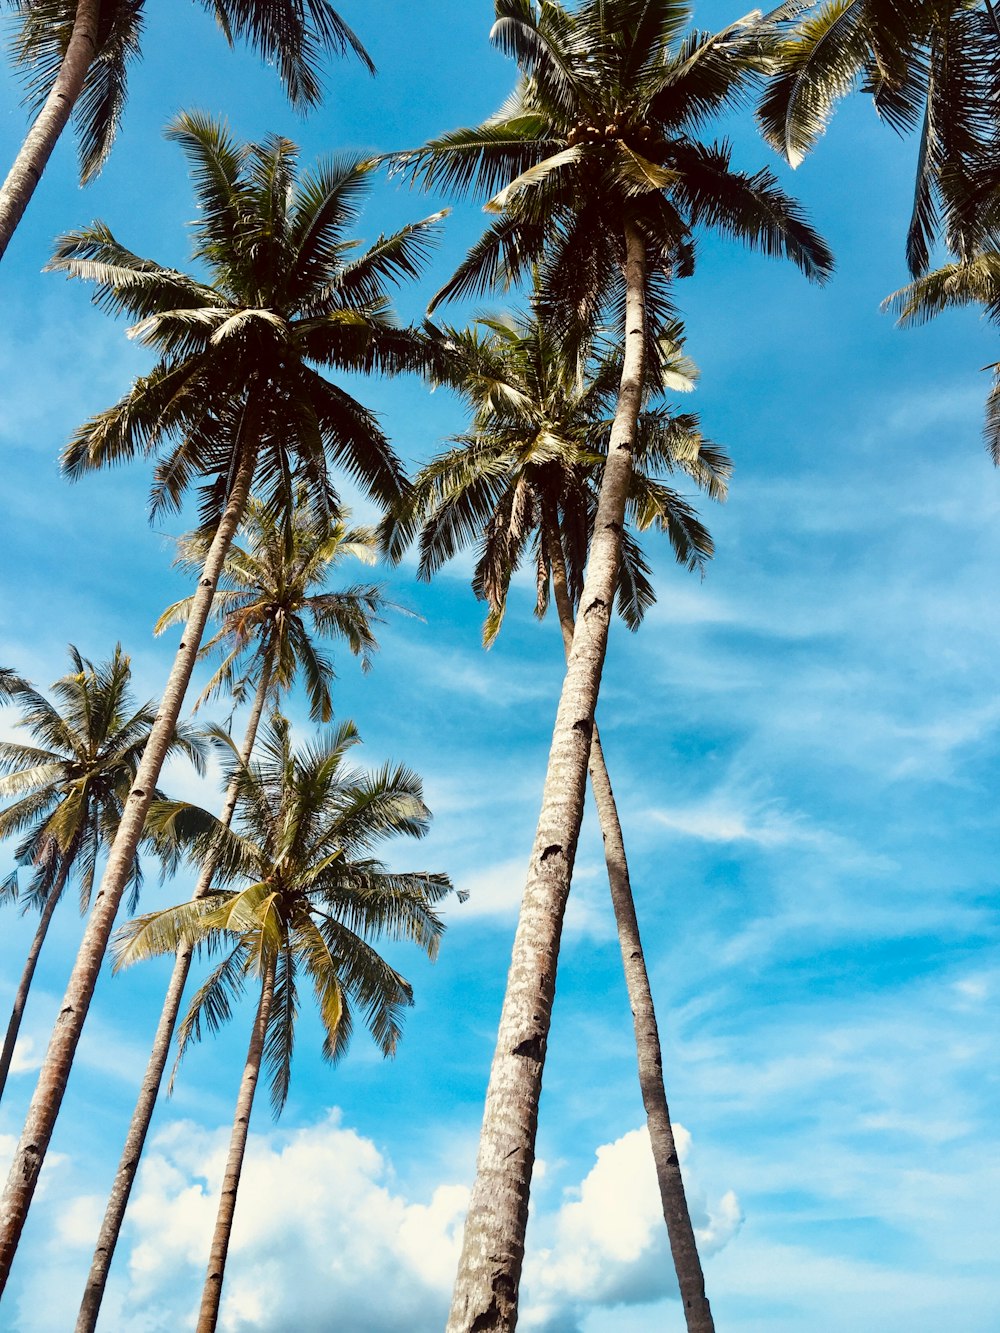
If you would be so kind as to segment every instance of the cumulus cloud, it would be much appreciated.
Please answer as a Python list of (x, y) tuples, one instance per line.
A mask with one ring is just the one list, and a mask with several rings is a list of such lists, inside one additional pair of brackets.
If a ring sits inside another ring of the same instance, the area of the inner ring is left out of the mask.
[[(595, 1308), (646, 1305), (677, 1294), (647, 1131), (643, 1126), (596, 1150), (596, 1164), (550, 1222), (551, 1243), (528, 1257), (524, 1276), (528, 1304), (523, 1317), (524, 1327), (550, 1333), (577, 1333), (584, 1315)], [(711, 1207), (696, 1180), (685, 1169), (685, 1185), (699, 1249), (703, 1259), (723, 1248), (739, 1229), (743, 1218), (737, 1197), (730, 1191)], [(673, 1127), (682, 1167), (690, 1160), (691, 1136), (680, 1124)]]
[[(425, 1203), (410, 1203), (391, 1188), (389, 1166), (372, 1142), (343, 1125), (336, 1111), (314, 1127), (251, 1135), (232, 1240), (221, 1326), (230, 1333), (266, 1330), (271, 1333), (297, 1333), (334, 1327), (356, 1333), (394, 1333), (439, 1326), (445, 1318), (448, 1284), (456, 1262), (467, 1192), (462, 1186), (444, 1185)], [(143, 1168), (130, 1222), (129, 1290), (121, 1296), (121, 1317), (158, 1333), (189, 1326), (208, 1249), (227, 1148), (228, 1130), (209, 1131), (182, 1121), (161, 1132)]]
[[(373, 1142), (345, 1125), (336, 1109), (308, 1129), (251, 1134), (232, 1240), (220, 1328), (226, 1333), (328, 1333), (430, 1333), (443, 1325), (459, 1251), (469, 1189), (461, 1183), (442, 1183), (426, 1202), (408, 1200), (395, 1184), (391, 1166)], [(676, 1293), (647, 1135), (642, 1128), (596, 1150), (595, 1164), (583, 1180), (567, 1189), (560, 1204), (532, 1221), (535, 1249), (526, 1266), (522, 1309), (525, 1329), (572, 1332), (589, 1310), (656, 1301)], [(123, 1239), (124, 1266), (110, 1285), (101, 1327), (163, 1333), (193, 1327), (227, 1148), (228, 1129), (209, 1130), (184, 1120), (159, 1132), (144, 1162)], [(703, 1256), (719, 1250), (738, 1231), (742, 1213), (732, 1193), (709, 1208), (696, 1182), (688, 1181), (692, 1215)], [(79, 1196), (61, 1212), (54, 1239), (64, 1259), (73, 1248), (88, 1256), (104, 1201), (88, 1194)], [(22, 1333), (55, 1333), (50, 1312), (33, 1300), (22, 1303)], [(675, 1127), (682, 1161), (690, 1156), (690, 1137), (682, 1126)]]
[(43, 1051), (32, 1036), (19, 1037), (15, 1044), (11, 1060), (10, 1073), (14, 1075), (34, 1071), (41, 1067)]

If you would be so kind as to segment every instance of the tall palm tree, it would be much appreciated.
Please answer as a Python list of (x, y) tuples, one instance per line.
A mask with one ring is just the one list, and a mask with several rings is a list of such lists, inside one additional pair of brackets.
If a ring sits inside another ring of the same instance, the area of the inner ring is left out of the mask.
[(682, 33), (691, 11), (674, 0), (586, 0), (571, 9), (552, 0), (497, 0), (493, 39), (517, 60), (522, 75), (513, 94), (496, 115), (481, 126), (452, 132), (396, 160), (425, 185), (487, 193), (489, 210), (500, 214), (440, 295), (468, 293), (515, 281), (538, 264), (547, 303), (572, 335), (611, 308), (621, 317), (622, 371), (572, 650), (563, 687), (489, 1084), (478, 1162), (448, 1332), (515, 1328), (541, 1080), (551, 1016), (560, 935), (581, 821), (594, 715), (616, 587), (636, 432), (649, 365), (657, 363), (657, 344), (647, 335), (665, 320), (671, 279), (691, 270), (694, 230), (705, 224), (772, 254), (787, 254), (812, 278), (824, 279), (833, 263), (826, 247), (767, 170), (751, 175), (732, 171), (729, 146), (698, 139), (699, 126), (738, 99), (765, 66), (774, 35), (771, 21), (753, 15), (716, 35)]
[[(0, 798), (17, 797), (0, 812), (0, 837), (24, 834), (15, 854), (18, 861), (36, 868), (30, 887), (21, 897), (26, 911), (36, 906), (41, 913), (18, 986), (0, 1058), (0, 1097), (4, 1091), (33, 976), (52, 918), (72, 871), (78, 872), (81, 912), (90, 906), (99, 853), (111, 844), (157, 712), (153, 701), (138, 706), (131, 691), (131, 661), (118, 644), (110, 660), (95, 665), (70, 644), (71, 671), (53, 684), (54, 704), (22, 678), (8, 682), (3, 694), (22, 709), (18, 725), (28, 730), (35, 744), (0, 741)], [(169, 750), (186, 755), (200, 773), (203, 769), (202, 747), (187, 727), (177, 727)], [(142, 880), (138, 859), (129, 875), (133, 893), (129, 910), (134, 910)]]
[(139, 320), (131, 334), (157, 351), (159, 359), (119, 402), (80, 428), (63, 453), (64, 469), (71, 478), (142, 455), (157, 454), (152, 512), (178, 505), (194, 480), (201, 478), (201, 521), (212, 537), (162, 703), (122, 817), (0, 1205), (0, 1286), (5, 1283), (56, 1118), (75, 1050), (169, 739), (180, 711), (228, 549), (254, 489), (271, 505), (288, 505), (299, 482), (322, 512), (336, 504), (329, 468), (340, 465), (381, 505), (397, 501), (405, 486), (398, 461), (374, 414), (319, 371), (386, 373), (424, 369), (431, 358), (426, 337), (393, 321), (386, 286), (417, 273), (433, 234), (434, 218), (412, 225), (358, 253), (348, 234), (367, 188), (371, 166), (349, 157), (330, 161), (297, 178), (295, 145), (277, 136), (259, 144), (240, 144), (216, 121), (186, 113), (169, 130), (190, 159), (200, 208), (194, 252), (211, 279), (206, 283), (138, 256), (120, 244), (102, 222), (61, 239), (52, 267), (95, 282), (98, 303)]
[[(28, 101), (36, 116), (0, 191), (0, 257), (4, 254), (58, 140), (71, 117), (75, 117), (79, 138), (81, 183), (86, 184), (100, 171), (112, 146), (125, 105), (129, 64), (140, 57), (145, 0), (6, 0), (19, 13), (13, 55), (28, 77)], [(214, 16), (230, 46), (237, 40), (246, 41), (269, 63), (276, 65), (292, 104), (303, 110), (319, 102), (322, 93), (320, 62), (323, 51), (354, 52), (373, 74), (374, 66), (355, 34), (326, 0), (201, 0), (202, 6)]]
[[(537, 317), (479, 321), (479, 329), (443, 332), (465, 370), (464, 396), (474, 415), (468, 434), (419, 473), (404, 515), (386, 528), (393, 555), (420, 528), (420, 575), (427, 579), (464, 544), (479, 546), (472, 587), (490, 605), (483, 641), (493, 643), (504, 615), (512, 575), (530, 553), (536, 572), (536, 615), (543, 616), (554, 597), (567, 657), (570, 651), (597, 501), (597, 490), (620, 371), (615, 350), (598, 345), (586, 360), (564, 356), (559, 339)], [(664, 1084), (658, 1029), (637, 920), (620, 821), (595, 720), (589, 765), (591, 785), (597, 806), (636, 1039), (640, 1081), (663, 1210), (687, 1320), (692, 1328), (714, 1327), (683, 1185)], [(682, 470), (716, 498), (723, 499), (731, 466), (725, 453), (701, 435), (696, 418), (647, 407), (639, 419), (627, 518), (639, 530), (655, 526), (669, 536), (679, 563), (700, 568), (712, 552), (711, 539), (687, 502), (650, 472)], [(635, 630), (654, 596), (641, 550), (631, 532), (624, 532), (615, 603), (624, 622)], [(685, 358), (663, 356), (659, 388), (690, 389), (693, 368)]]
[(926, 273), (935, 240), (941, 235), (952, 252), (963, 252), (997, 222), (983, 217), (983, 194), (977, 182), (980, 159), (995, 144), (1000, 77), (1000, 24), (992, 0), (970, 4), (963, 0), (823, 0), (803, 16), (791, 11), (796, 23), (774, 50), (774, 74), (757, 114), (766, 139), (794, 165), (799, 163), (825, 130), (838, 100), (858, 86), (871, 95), (876, 112), (899, 134), (919, 129), (914, 201), (906, 239), (906, 259), (912, 275)]
[[(349, 529), (341, 518), (318, 514), (303, 494), (293, 510), (279, 519), (259, 500), (251, 499), (243, 526), (242, 545), (230, 547), (214, 609), (222, 625), (201, 652), (222, 652), (224, 659), (203, 693), (202, 699), (227, 688), (240, 698), (255, 689), (240, 753), (242, 764), (249, 763), (263, 710), (269, 701), (276, 710), (281, 692), (290, 690), (299, 671), (305, 677), (314, 720), (329, 721), (333, 709), (329, 694), (333, 667), (312, 640), (319, 635), (341, 639), (366, 668), (377, 645), (372, 627), (386, 603), (376, 584), (354, 585), (341, 592), (319, 591), (333, 565), (350, 555), (371, 563), (374, 559), (375, 536), (366, 529)], [(90, 1333), (96, 1327), (107, 1279), (157, 1099), (190, 968), (192, 946), (178, 947), (146, 1070), (102, 1222), (76, 1326), (76, 1333)], [(197, 533), (181, 542), (178, 564), (185, 568), (200, 568), (207, 539)], [(157, 631), (187, 619), (189, 598), (168, 608), (157, 623)], [(213, 862), (207, 858), (200, 869), (193, 898), (200, 899), (212, 892)], [(231, 821), (238, 794), (239, 769), (227, 789), (220, 818), (227, 826)]]
[(167, 849), (190, 853), (195, 862), (213, 861), (219, 883), (240, 886), (138, 919), (123, 929), (117, 953), (122, 963), (201, 943), (225, 954), (196, 994), (180, 1031), (180, 1050), (229, 1019), (234, 1001), (252, 978), (259, 988), (256, 1013), (242, 1077), (197, 1331), (214, 1333), (218, 1318), (224, 1272), (255, 1089), (262, 1065), (270, 1069), (272, 1110), (280, 1114), (289, 1090), (299, 977), (311, 983), (324, 1032), (323, 1056), (334, 1062), (345, 1053), (357, 1010), (384, 1056), (393, 1054), (401, 1032), (401, 1010), (413, 1001), (410, 984), (373, 949), (371, 939), (410, 940), (434, 958), (443, 927), (434, 907), (452, 888), (447, 876), (425, 872), (390, 872), (370, 854), (392, 835), (422, 836), (429, 825), (420, 780), (406, 768), (386, 766), (372, 775), (345, 767), (344, 758), (359, 736), (348, 722), (295, 755), (288, 725), (280, 718), (263, 739), (260, 762), (245, 765), (225, 735), (238, 788), (236, 831), (202, 811), (176, 802), (155, 807), (152, 819)]

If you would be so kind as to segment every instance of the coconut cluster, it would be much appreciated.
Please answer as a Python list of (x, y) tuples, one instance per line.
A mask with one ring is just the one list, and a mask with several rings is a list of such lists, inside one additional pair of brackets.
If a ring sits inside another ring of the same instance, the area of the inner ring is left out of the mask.
[(636, 125), (624, 124), (614, 121), (602, 127), (591, 124), (581, 123), (571, 128), (567, 136), (567, 144), (572, 147), (579, 143), (599, 143), (620, 140), (626, 140), (645, 146), (659, 138), (648, 125), (642, 124)]

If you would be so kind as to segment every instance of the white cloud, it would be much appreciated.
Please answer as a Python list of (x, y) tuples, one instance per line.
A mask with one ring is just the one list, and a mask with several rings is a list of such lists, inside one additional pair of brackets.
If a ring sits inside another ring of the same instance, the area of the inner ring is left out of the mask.
[(734, 771), (723, 785), (705, 799), (680, 806), (656, 807), (645, 812), (649, 819), (675, 833), (712, 843), (748, 843), (766, 850), (789, 848), (812, 850), (828, 861), (870, 871), (894, 870), (894, 863), (887, 858), (867, 852), (848, 839), (828, 829), (814, 826), (804, 814), (789, 811), (781, 801), (763, 799), (756, 794), (760, 784)]
[(10, 1067), (10, 1074), (16, 1075), (37, 1070), (41, 1067), (43, 1052), (39, 1044), (30, 1036), (18, 1037), (15, 1044)]
[(806, 828), (797, 820), (774, 809), (754, 812), (736, 809), (726, 801), (714, 798), (704, 802), (687, 806), (650, 810), (649, 816), (663, 826), (673, 831), (711, 842), (733, 842), (746, 841), (766, 847), (783, 846), (793, 843), (816, 843), (823, 836)]
[[(469, 900), (460, 908), (456, 908), (451, 919), (457, 926), (463, 919), (492, 917), (515, 920), (520, 907), (526, 879), (527, 863), (519, 858), (512, 858), (461, 879), (461, 886), (469, 892)], [(570, 935), (601, 939), (611, 938), (615, 932), (604, 866), (578, 861), (575, 867), (565, 918), (565, 931)]]
[[(373, 1143), (340, 1123), (339, 1113), (333, 1111), (323, 1122), (303, 1130), (251, 1134), (232, 1239), (220, 1327), (233, 1333), (258, 1329), (279, 1333), (327, 1328), (331, 1319), (352, 1333), (408, 1333), (442, 1323), (467, 1199), (465, 1187), (447, 1184), (434, 1191), (429, 1203), (410, 1203), (391, 1187), (391, 1170)], [(127, 1226), (132, 1238), (126, 1290), (119, 1281), (116, 1298), (118, 1326), (170, 1330), (189, 1326), (206, 1261), (228, 1141), (229, 1129), (210, 1131), (182, 1121), (159, 1133), (144, 1163)]]
[[(525, 1271), (526, 1308), (522, 1320), (524, 1327), (554, 1332), (575, 1330), (585, 1312), (597, 1308), (646, 1304), (677, 1294), (647, 1129), (643, 1126), (596, 1150), (595, 1165), (549, 1223), (534, 1224), (551, 1235), (551, 1243), (528, 1255)], [(685, 1187), (700, 1252), (704, 1258), (722, 1249), (740, 1228), (743, 1213), (732, 1190), (710, 1207), (698, 1184), (685, 1169)], [(682, 1166), (690, 1159), (691, 1135), (678, 1123), (673, 1129)]]
[[(307, 1129), (250, 1134), (230, 1252), (220, 1327), (226, 1333), (316, 1333), (331, 1326), (359, 1333), (429, 1333), (444, 1321), (461, 1240), (469, 1189), (456, 1181), (437, 1186), (426, 1202), (409, 1200), (395, 1183), (391, 1166), (373, 1142), (344, 1125), (337, 1109)], [(580, 1183), (564, 1189), (561, 1203), (531, 1221), (544, 1246), (528, 1257), (522, 1305), (524, 1328), (575, 1329), (585, 1311), (621, 1303), (636, 1305), (673, 1294), (673, 1278), (647, 1132), (643, 1127), (596, 1149), (594, 1166)], [(109, 1286), (101, 1327), (168, 1333), (192, 1326), (215, 1216), (229, 1133), (182, 1121), (159, 1132), (145, 1158), (123, 1237), (123, 1265)], [(711, 1206), (684, 1170), (701, 1253), (714, 1254), (734, 1236), (742, 1221), (739, 1205), (731, 1191)], [(77, 1197), (60, 1211), (51, 1239), (62, 1263), (74, 1252), (89, 1256), (104, 1200), (88, 1193)], [(28, 1291), (21, 1309), (21, 1333), (54, 1333), (53, 1308)], [(690, 1155), (690, 1136), (681, 1125), (674, 1127), (682, 1162)]]

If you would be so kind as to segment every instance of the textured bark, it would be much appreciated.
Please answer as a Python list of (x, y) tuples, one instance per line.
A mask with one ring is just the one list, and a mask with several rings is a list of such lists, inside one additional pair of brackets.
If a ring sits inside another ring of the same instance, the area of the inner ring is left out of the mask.
[(602, 482), (579, 618), (557, 712), (538, 826), (519, 918), (486, 1101), (477, 1167), (447, 1333), (508, 1333), (515, 1328), (542, 1073), (551, 1018), (559, 944), (581, 821), (594, 719), (614, 594), (645, 365), (645, 242), (636, 227), (626, 223), (626, 324), (623, 372)]
[(96, 53), (100, 0), (78, 0), (73, 28), (63, 61), (52, 88), (28, 133), (0, 191), (0, 257), (2, 257), (32, 196), (57, 141), (68, 121), (83, 88), (87, 73)]
[[(590, 781), (601, 827), (610, 889), (634, 1027), (640, 1088), (647, 1121), (664, 1218), (689, 1333), (714, 1333), (714, 1326), (681, 1173), (665, 1089), (659, 1033), (639, 929), (620, 820), (595, 719), (589, 764)], [(549, 514), (544, 536), (551, 566), (554, 597), (567, 658), (571, 650), (575, 627), (556, 515)]]
[(46, 899), (26, 960), (14, 1002), (0, 1059), (0, 1099), (4, 1091), (23, 1014), (36, 966), (54, 911), (61, 897), (71, 866), (72, 855), (67, 855), (63, 859), (56, 881)]
[(213, 1333), (217, 1326), (225, 1268), (254, 1097), (259, 1077), (265, 1038), (275, 984), (276, 959), (272, 957), (265, 968), (260, 999), (239, 1091), (223, 1185), (210, 1254), (209, 1264), (195, 1333)]
[[(186, 945), (177, 952), (146, 1070), (104, 1216), (74, 1333), (92, 1333), (96, 1326), (111, 1264), (158, 1096), (191, 964), (192, 948)], [(244, 763), (249, 762), (270, 684), (270, 672), (265, 662), (255, 696), (240, 753)], [(234, 774), (227, 790), (220, 817), (227, 826), (231, 823), (238, 793), (238, 774)], [(211, 892), (214, 864), (207, 859), (201, 869), (193, 897), (200, 898)]]
[(62, 1101), (69, 1074), (120, 903), (136, 853), (150, 803), (178, 719), (226, 555), (246, 506), (256, 461), (256, 443), (245, 438), (227, 503), (204, 565), (185, 630), (164, 691), (162, 701), (126, 804), (56, 1022), (0, 1205), (0, 1291), (5, 1285)]

